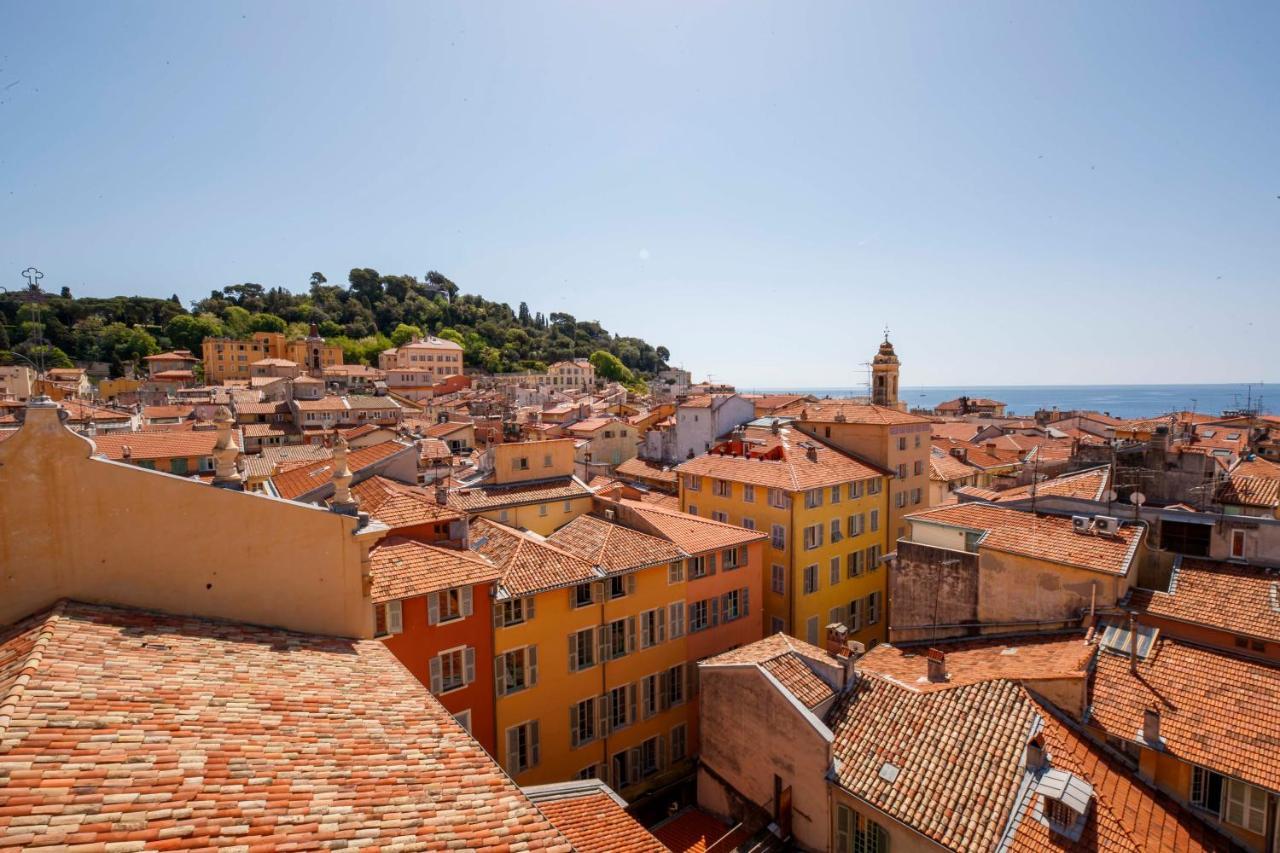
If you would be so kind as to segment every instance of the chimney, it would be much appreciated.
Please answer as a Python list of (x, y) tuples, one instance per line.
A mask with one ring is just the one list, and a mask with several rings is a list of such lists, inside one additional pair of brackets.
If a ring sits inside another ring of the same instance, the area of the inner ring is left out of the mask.
[(945, 663), (945, 653), (935, 648), (930, 648), (927, 652), (927, 677), (929, 682), (938, 683), (947, 681), (947, 677)]
[(985, 449), (990, 453), (994, 454), (997, 449), (996, 443), (992, 441), (985, 443)]
[(1037, 734), (1027, 742), (1025, 756), (1026, 769), (1030, 772), (1037, 772), (1048, 766), (1048, 757), (1044, 747), (1043, 735)]
[(771, 422), (770, 428), (773, 435), (778, 435), (780, 432), (780, 423), (779, 419), (775, 418)]
[(1158, 708), (1152, 706), (1144, 709), (1142, 733), (1142, 738), (1149, 747), (1157, 748), (1161, 745), (1160, 726), (1160, 712)]
[(846, 626), (838, 622), (833, 622), (826, 626), (826, 651), (834, 656), (844, 656), (848, 654), (847, 637), (848, 630)]
[(809, 461), (814, 462), (818, 461), (817, 445), (809, 444), (806, 448), (806, 456)]
[(1129, 647), (1130, 669), (1132, 673), (1136, 674), (1137, 670), (1137, 643), (1138, 639), (1137, 628), (1137, 615), (1136, 611), (1130, 611), (1128, 627), (1129, 633)]

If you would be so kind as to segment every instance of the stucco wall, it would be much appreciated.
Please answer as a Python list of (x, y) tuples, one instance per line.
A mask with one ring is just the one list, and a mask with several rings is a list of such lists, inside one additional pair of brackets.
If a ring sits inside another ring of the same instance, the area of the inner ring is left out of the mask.
[[(955, 625), (977, 621), (979, 605), (979, 572), (977, 555), (960, 550), (952, 550), (903, 540), (897, 544), (897, 560), (889, 565), (889, 595), (890, 641), (897, 642), (918, 639), (962, 636), (972, 631), (962, 628), (948, 630), (911, 628), (937, 624)], [(918, 532), (925, 525), (915, 525)]]
[[(767, 812), (773, 812), (774, 774), (781, 778), (783, 787), (792, 786), (793, 834), (802, 849), (827, 850), (828, 802), (825, 777), (830, 765), (830, 743), (756, 666), (708, 666), (700, 668), (701, 702), (702, 761), (742, 795)], [(703, 807), (713, 810), (718, 798), (709, 794)], [(700, 802), (703, 788), (711, 786), (699, 779)]]
[(374, 612), (361, 574), (367, 571), (367, 550), (382, 528), (355, 535), (355, 518), (258, 495), (223, 490), (195, 481), (92, 457), (93, 444), (60, 425), (55, 408), (31, 408), (19, 433), (0, 445), (0, 622), (5, 625), (65, 598), (229, 619), (339, 636), (372, 637)]

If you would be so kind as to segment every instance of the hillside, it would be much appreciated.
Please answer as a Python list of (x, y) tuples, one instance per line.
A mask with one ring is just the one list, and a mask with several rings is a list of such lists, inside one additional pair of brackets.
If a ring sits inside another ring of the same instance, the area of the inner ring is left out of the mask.
[(32, 358), (39, 354), (37, 316), (49, 346), (42, 351), (48, 366), (67, 366), (74, 361), (106, 361), (118, 376), (126, 363), (171, 348), (187, 348), (199, 354), (204, 337), (239, 336), (270, 329), (302, 337), (312, 322), (319, 324), (321, 334), (342, 346), (349, 363), (376, 363), (377, 353), (423, 332), (456, 340), (464, 347), (465, 364), (494, 372), (538, 370), (555, 361), (607, 351), (638, 376), (647, 377), (666, 367), (670, 351), (637, 338), (611, 334), (596, 321), (580, 321), (566, 313), (532, 313), (524, 301), (514, 311), (509, 305), (462, 293), (456, 283), (433, 271), (421, 279), (407, 275), (383, 275), (370, 268), (351, 269), (346, 285), (332, 284), (320, 273), (312, 273), (308, 292), (301, 293), (249, 283), (228, 286), (185, 308), (176, 295), (167, 300), (145, 297), (75, 298), (66, 287), (58, 294), (41, 292), (0, 293), (0, 363), (6, 363), (8, 349)]

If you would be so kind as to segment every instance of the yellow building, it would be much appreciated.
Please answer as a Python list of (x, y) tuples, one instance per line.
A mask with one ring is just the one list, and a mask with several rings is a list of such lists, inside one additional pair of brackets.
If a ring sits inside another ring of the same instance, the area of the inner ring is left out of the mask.
[(287, 340), (282, 332), (256, 332), (249, 339), (207, 338), (201, 343), (206, 383), (219, 384), (229, 379), (249, 379), (253, 375), (251, 365), (264, 359), (283, 359), (297, 363), (309, 371), (318, 371), (344, 363), (340, 345), (326, 343), (319, 335), (314, 323), (307, 339)]
[(453, 375), (464, 374), (462, 346), (452, 341), (428, 335), (414, 340), (399, 347), (386, 350), (379, 354), (379, 368), (388, 371), (408, 371), (427, 375), (437, 381)]
[(747, 427), (706, 454), (679, 465), (681, 510), (770, 534), (764, 557), (766, 635), (781, 631), (816, 644), (825, 625), (839, 621), (849, 626), (849, 638), (870, 645), (885, 638), (884, 600), (887, 573), (879, 563), (886, 552), (887, 472), (792, 429), (776, 425), (772, 428)]
[(491, 469), (480, 479), (451, 489), (447, 505), (468, 514), (469, 518), (484, 517), (514, 528), (528, 530), (546, 536), (591, 509), (593, 491), (574, 474), (574, 439), (496, 444), (486, 452), (486, 463)]
[(502, 570), (494, 607), (497, 759), (520, 785), (600, 777), (631, 800), (688, 772), (692, 672), (685, 651), (685, 576), (679, 567), (684, 553), (671, 542), (585, 515), (546, 540), (481, 518), (471, 522), (470, 545)]

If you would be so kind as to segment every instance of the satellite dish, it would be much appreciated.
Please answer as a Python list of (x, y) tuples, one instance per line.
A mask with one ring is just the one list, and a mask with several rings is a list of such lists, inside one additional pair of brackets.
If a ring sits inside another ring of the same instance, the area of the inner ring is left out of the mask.
[(1107, 502), (1114, 502), (1118, 497), (1118, 493), (1114, 490), (1109, 490), (1107, 493)]
[(1136, 505), (1140, 506), (1145, 503), (1146, 500), (1145, 495), (1139, 492), (1133, 492), (1129, 498), (1130, 502)]

